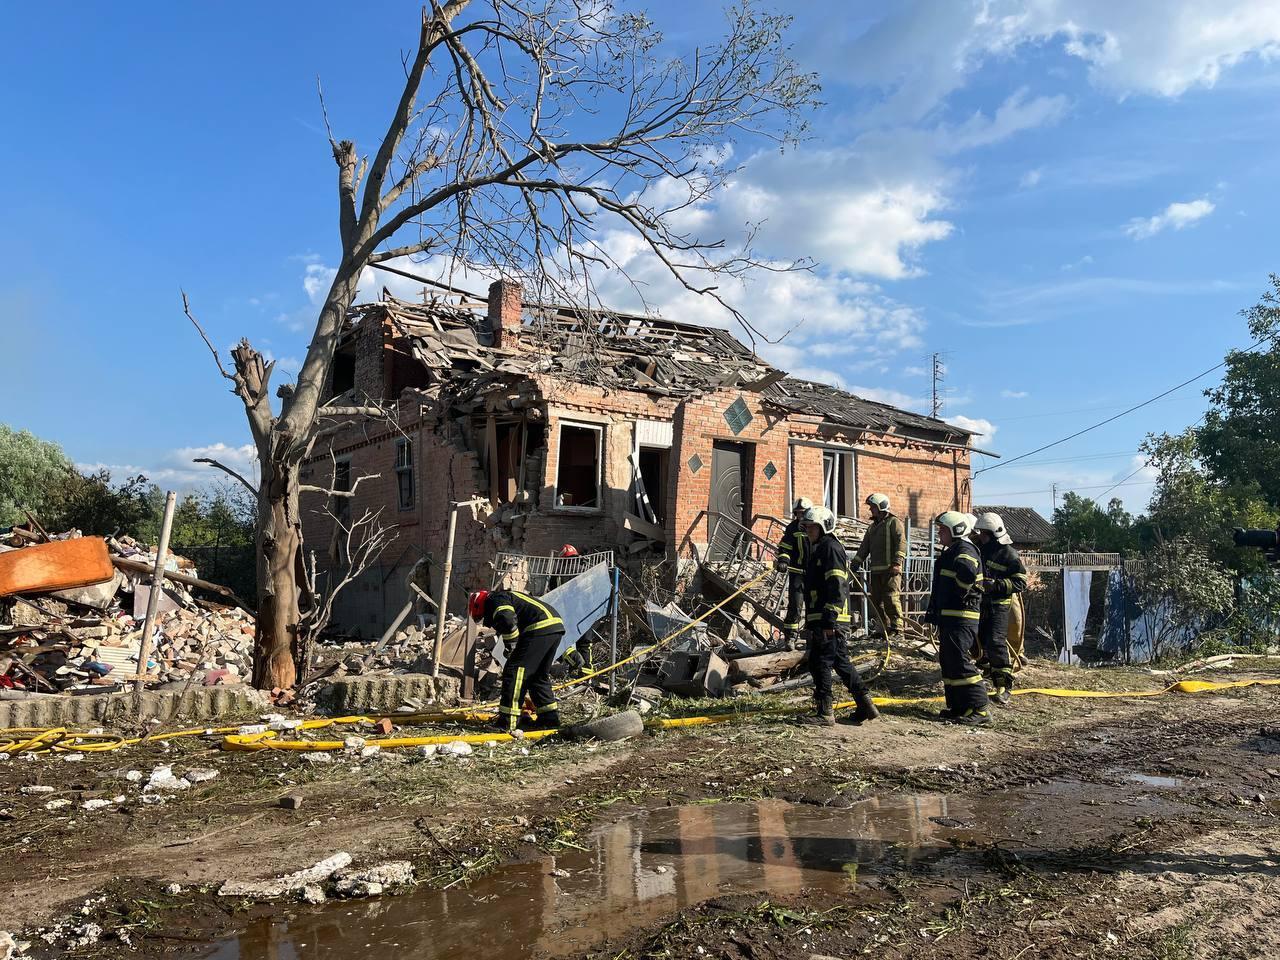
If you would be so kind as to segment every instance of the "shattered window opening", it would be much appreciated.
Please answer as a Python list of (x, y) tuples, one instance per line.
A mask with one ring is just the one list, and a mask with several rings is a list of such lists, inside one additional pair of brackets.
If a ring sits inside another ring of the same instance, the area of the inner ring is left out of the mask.
[(840, 517), (857, 517), (856, 472), (853, 452), (829, 451), (823, 452), (824, 505)]
[[(349, 459), (340, 459), (335, 462), (332, 489), (338, 492), (349, 492), (351, 488), (351, 464)], [(336, 502), (334, 511), (339, 523), (345, 527), (350, 522), (350, 497), (339, 496), (335, 498)]]
[(561, 422), (560, 429), (555, 502), (556, 508), (598, 510), (602, 507), (600, 496), (603, 432), (602, 427)]
[(397, 477), (398, 495), (398, 508), (403, 511), (413, 509), (415, 502), (415, 494), (413, 459), (413, 446), (411, 441), (407, 439), (401, 439), (396, 442), (395, 472)]
[(638, 464), (639, 474), (651, 516), (644, 518), (660, 525), (665, 525), (665, 516), (670, 458), (670, 448), (642, 446), (639, 449)]
[(334, 356), (331, 371), (331, 382), (330, 397), (336, 397), (354, 389), (356, 365), (354, 353), (347, 350), (339, 350)]

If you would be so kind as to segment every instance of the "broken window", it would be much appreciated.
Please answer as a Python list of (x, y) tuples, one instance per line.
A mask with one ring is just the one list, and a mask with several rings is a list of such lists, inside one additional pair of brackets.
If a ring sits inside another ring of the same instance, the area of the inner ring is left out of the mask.
[(856, 475), (853, 452), (825, 451), (823, 455), (824, 505), (838, 516), (857, 517)]
[[(349, 458), (335, 461), (332, 489), (337, 492), (348, 492), (352, 489), (351, 484), (351, 466)], [(334, 513), (339, 523), (345, 527), (350, 522), (351, 497), (337, 496), (334, 499)]]
[(602, 432), (602, 427), (562, 423), (560, 429), (555, 504), (559, 507), (600, 509), (600, 504)]
[(355, 357), (353, 351), (340, 351), (335, 353), (331, 369), (331, 382), (330, 397), (339, 396), (353, 389), (355, 385)]
[(397, 478), (398, 496), (398, 506), (400, 510), (409, 510), (414, 507), (415, 499), (415, 493), (413, 459), (413, 446), (411, 441), (407, 439), (399, 439), (396, 444), (395, 473)]
[(670, 456), (670, 449), (664, 448), (640, 446), (638, 456), (639, 481), (636, 486), (637, 503), (640, 508), (639, 513), (643, 518), (660, 525), (665, 525), (665, 512), (667, 496)]

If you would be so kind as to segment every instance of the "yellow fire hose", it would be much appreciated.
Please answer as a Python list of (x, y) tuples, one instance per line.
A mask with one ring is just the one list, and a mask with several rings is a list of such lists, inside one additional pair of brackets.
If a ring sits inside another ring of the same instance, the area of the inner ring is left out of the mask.
[[(145, 738), (69, 731), (64, 728), (37, 729), (15, 728), (0, 732), (0, 753), (101, 752), (139, 744)], [(214, 728), (196, 728), (148, 737), (157, 742), (186, 737), (223, 734), (221, 745), (226, 750), (252, 751), (259, 750), (332, 751), (344, 749), (346, 742), (339, 740), (282, 740), (275, 731), (240, 735), (238, 725)], [(1155, 690), (1141, 691), (1096, 691), (1060, 688), (1029, 688), (1012, 691), (1014, 696), (1036, 696), (1089, 699), (1118, 698), (1150, 698), (1172, 693), (1193, 694), (1261, 686), (1280, 686), (1280, 678), (1224, 682), (1183, 680)], [(387, 749), (459, 742), (475, 744), (539, 740), (557, 731), (530, 731), (518, 737), (503, 733), (450, 734), (420, 737), (363, 738), (365, 743)], [(647, 729), (673, 729), (800, 712), (809, 709), (806, 705), (647, 721)], [(303, 721), (295, 730), (307, 730), (374, 722), (378, 717), (350, 716)], [(923, 697), (873, 697), (877, 706), (906, 706), (942, 702), (943, 696)], [(836, 709), (847, 709), (856, 706), (851, 700), (835, 704)]]
[[(0, 754), (63, 752), (103, 752), (136, 745), (147, 740), (159, 742), (182, 738), (223, 734), (222, 749), (233, 751), (277, 750), (319, 752), (338, 751), (347, 747), (344, 740), (280, 739), (280, 734), (375, 722), (384, 716), (402, 724), (491, 720), (493, 703), (428, 713), (357, 716), (305, 720), (287, 730), (240, 733), (243, 725), (194, 728), (144, 737), (126, 737), (117, 734), (77, 732), (62, 728), (13, 728), (0, 731)], [(1011, 691), (1014, 696), (1033, 695), (1060, 698), (1149, 698), (1174, 692), (1188, 694), (1260, 686), (1280, 686), (1280, 678), (1226, 682), (1185, 680), (1151, 691), (1096, 691), (1056, 688), (1028, 688)], [(365, 744), (387, 749), (461, 743), (477, 744), (540, 740), (559, 731), (551, 730), (521, 732), (518, 736), (497, 732), (406, 737), (362, 738)], [(573, 686), (607, 673), (662, 648), (768, 576), (767, 570), (666, 638), (611, 665), (557, 685), (556, 690)], [(807, 705), (800, 705), (646, 721), (646, 729), (675, 729), (760, 717), (793, 714), (809, 709)], [(911, 706), (944, 701), (944, 696), (872, 698), (877, 706)], [(877, 609), (876, 614), (887, 634), (882, 670), (887, 667), (891, 653), (887, 629)], [(855, 707), (852, 700), (835, 704), (836, 710)]]

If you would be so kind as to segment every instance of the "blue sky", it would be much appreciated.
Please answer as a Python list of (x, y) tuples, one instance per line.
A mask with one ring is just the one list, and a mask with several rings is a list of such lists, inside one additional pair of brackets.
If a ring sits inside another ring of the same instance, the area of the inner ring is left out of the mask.
[[(919, 410), (928, 404), (927, 354), (946, 353), (946, 414), (985, 431), (976, 445), (1014, 457), (1146, 398), (1216, 363), (1228, 348), (1249, 342), (1238, 311), (1253, 304), (1280, 263), (1274, 229), (1280, 205), (1272, 170), (1280, 139), (1280, 7), (1266, 0), (960, 2), (869, 4), (821, 0), (796, 6), (795, 57), (822, 77), (826, 105), (814, 118), (812, 139), (783, 155), (742, 144), (734, 189), (704, 212), (708, 228), (731, 234), (748, 218), (763, 220), (758, 247), (778, 260), (810, 255), (820, 264), (811, 275), (770, 275), (733, 292), (740, 306), (764, 329), (787, 338), (764, 351), (776, 364)], [(181, 312), (182, 287), (219, 346), (246, 335), (290, 372), (306, 350), (305, 329), (337, 255), (333, 169), (314, 90), (320, 76), (335, 129), (371, 150), (399, 88), (399, 52), (415, 41), (416, 5), (389, 3), (363, 19), (337, 4), (136, 5), (8, 6), (0, 81), (6, 226), (0, 233), (0, 310), (9, 360), (0, 387), (3, 420), (61, 443), (74, 459), (185, 486), (202, 476), (188, 461), (203, 452), (244, 461), (244, 418)], [(1135, 472), (1114, 494), (1138, 510), (1151, 490), (1135, 452), (1147, 431), (1179, 429), (1202, 415), (1209, 378), (1099, 431), (975, 479), (976, 500), (1050, 508), (1052, 484), (1094, 495)], [(717, 5), (656, 1), (645, 5), (674, 50), (686, 49), (717, 31)], [(717, 322), (716, 310), (667, 286), (637, 250), (632, 269), (650, 282), (649, 302), (670, 316)], [(631, 306), (632, 290), (616, 287), (616, 306)]]

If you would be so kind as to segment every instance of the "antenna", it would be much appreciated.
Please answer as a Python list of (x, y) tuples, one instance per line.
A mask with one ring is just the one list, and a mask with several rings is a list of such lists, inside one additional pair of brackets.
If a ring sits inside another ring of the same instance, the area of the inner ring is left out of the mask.
[(932, 418), (939, 418), (943, 410), (943, 394), (940, 388), (945, 378), (946, 370), (944, 362), (944, 354), (935, 351), (931, 356), (932, 379), (932, 391), (931, 414)]

